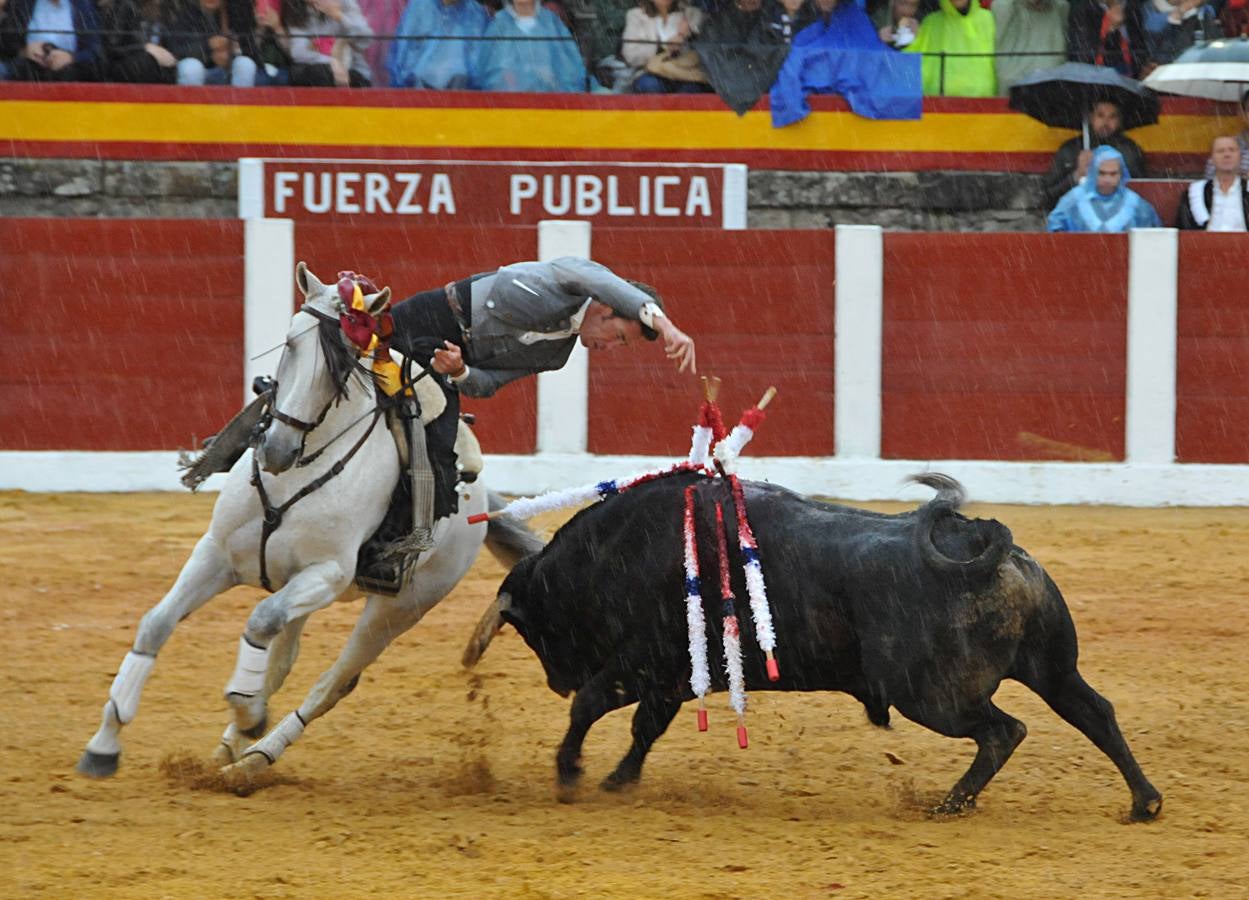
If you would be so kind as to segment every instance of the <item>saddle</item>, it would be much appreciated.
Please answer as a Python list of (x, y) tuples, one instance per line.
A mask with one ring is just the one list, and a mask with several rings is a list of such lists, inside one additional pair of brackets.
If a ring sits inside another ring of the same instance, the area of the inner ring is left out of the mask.
[[(429, 471), (411, 466), (415, 453), (428, 454), (425, 428), (445, 411), (447, 400), (441, 389), (427, 377), (412, 384), (414, 397), (387, 410), (386, 422), (399, 454), (401, 472), (381, 525), (360, 548), (357, 561), (356, 585), (372, 593), (395, 595), (401, 590), (405, 574), (418, 559), (420, 551), (412, 548), (413, 498), (418, 490), (435, 490)], [(257, 397), (230, 420), (221, 431), (205, 440), (199, 451), (179, 451), (179, 466), (183, 471), (180, 481), (193, 492), (212, 474), (228, 472), (248, 448), (256, 446), (262, 431), (274, 384), (271, 378), (258, 377), (251, 386)], [(484, 467), (480, 445), (471, 429), (472, 416), (459, 417), (454, 444), (456, 482), (473, 483)], [(456, 484), (439, 485), (450, 497), (437, 498), (436, 507), (456, 509)], [(392, 350), (392, 355), (401, 366), (404, 358)]]
[[(422, 551), (413, 542), (414, 500), (420, 490), (440, 490), (449, 496), (435, 498), (435, 508), (443, 518), (456, 510), (457, 484), (432, 484), (431, 472), (413, 467), (410, 461), (418, 454), (429, 454), (423, 428), (413, 427), (412, 420), (398, 414), (387, 419), (400, 454), (401, 472), (386, 513), (376, 531), (362, 544), (358, 553), (355, 580), (357, 586), (370, 593), (394, 596), (400, 592), (407, 574), (418, 560)], [(454, 449), (458, 482), (471, 483), (477, 479), (483, 464), (480, 445), (470, 427), (472, 416), (461, 416), (458, 422)], [(420, 396), (421, 423), (428, 424), (445, 410), (445, 399), (438, 387), (430, 386), (438, 401)]]

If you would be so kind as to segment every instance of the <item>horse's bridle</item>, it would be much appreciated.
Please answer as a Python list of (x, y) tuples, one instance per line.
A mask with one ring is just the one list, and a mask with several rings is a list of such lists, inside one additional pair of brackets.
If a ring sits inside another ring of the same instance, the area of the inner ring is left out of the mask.
[[(259, 557), (259, 576), (262, 586), (269, 591), (273, 591), (267, 572), (267, 540), (280, 525), (286, 512), (299, 501), (320, 488), (343, 471), (347, 464), (365, 444), (386, 409), (386, 404), (379, 402), (371, 412), (372, 421), (352, 447), (323, 474), (302, 488), (281, 505), (275, 507), (270, 501), (262, 480), (257, 454), (253, 451), (251, 483), (256, 487), (263, 511), (263, 515)], [(331, 397), (317, 419), (310, 423), (284, 413), (276, 408), (277, 382), (269, 388), (273, 399), (266, 412), (266, 416), (295, 428), (304, 434), (295, 467), (306, 466), (318, 458), (341, 434), (333, 438), (307, 458), (303, 456), (304, 443), (311, 432), (321, 425), (338, 396)], [(338, 322), (336, 318), (311, 308), (306, 303), (302, 309), (323, 321)], [(360, 421), (362, 417), (348, 426), (348, 430)], [(262, 420), (262, 432), (268, 427)], [(358, 363), (360, 356), (358, 352), (355, 357)]]
[[(334, 439), (328, 442), (308, 457), (303, 456), (307, 438), (310, 433), (322, 424), (338, 396), (331, 397), (314, 421), (309, 422), (287, 414), (278, 409), (276, 405), (278, 384), (275, 379), (270, 386), (272, 400), (268, 405), (266, 412), (267, 419), (275, 420), (296, 429), (302, 433), (298, 458), (294, 464), (297, 467), (303, 467), (316, 460)], [(323, 322), (338, 323), (338, 318), (315, 309), (306, 303), (299, 309)], [(259, 430), (262, 434), (268, 427), (269, 422), (262, 420)], [(358, 363), (362, 354), (358, 352), (355, 355)]]

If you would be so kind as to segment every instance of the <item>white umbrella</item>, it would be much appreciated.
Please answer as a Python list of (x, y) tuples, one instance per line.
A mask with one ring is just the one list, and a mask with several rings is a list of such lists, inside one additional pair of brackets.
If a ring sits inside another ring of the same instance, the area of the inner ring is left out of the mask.
[(1249, 88), (1249, 38), (1243, 37), (1236, 39), (1220, 39), (1196, 45), (1180, 55), (1175, 62), (1157, 67), (1145, 80), (1144, 84), (1159, 92), (1206, 98), (1214, 100), (1238, 103)]

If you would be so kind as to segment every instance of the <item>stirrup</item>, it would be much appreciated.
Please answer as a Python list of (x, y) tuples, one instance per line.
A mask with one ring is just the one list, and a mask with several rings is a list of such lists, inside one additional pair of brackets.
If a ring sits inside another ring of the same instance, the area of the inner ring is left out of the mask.
[(408, 545), (413, 551), (424, 552), (433, 548), (434, 544), (434, 534), (433, 529), (429, 527), (415, 526), (412, 531), (408, 541)]

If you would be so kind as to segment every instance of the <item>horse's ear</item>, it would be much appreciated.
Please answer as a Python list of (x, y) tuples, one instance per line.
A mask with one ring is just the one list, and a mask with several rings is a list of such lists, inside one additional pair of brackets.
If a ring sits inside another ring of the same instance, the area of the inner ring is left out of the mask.
[(376, 317), (385, 311), (389, 305), (391, 297), (391, 289), (387, 286), (376, 294), (365, 298), (366, 307), (369, 314)]
[(324, 287), (323, 283), (312, 273), (305, 262), (301, 261), (297, 264), (295, 274), (297, 285), (302, 294), (307, 298), (311, 294), (316, 292)]

